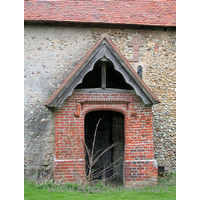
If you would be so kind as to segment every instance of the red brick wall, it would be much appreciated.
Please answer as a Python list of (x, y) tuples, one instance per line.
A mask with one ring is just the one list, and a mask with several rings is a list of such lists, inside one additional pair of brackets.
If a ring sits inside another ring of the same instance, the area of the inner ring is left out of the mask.
[(153, 144), (153, 131), (152, 112), (151, 107), (144, 104), (139, 97), (134, 94), (80, 94), (76, 93), (67, 98), (62, 108), (55, 108), (55, 150), (54, 173), (55, 180), (72, 181), (77, 181), (77, 174), (78, 176), (78, 180), (85, 180), (85, 154), (83, 142), (84, 140), (84, 118), (86, 114), (92, 111), (103, 110), (107, 110), (121, 112), (124, 116), (125, 123), (124, 132), (125, 141), (124, 158), (124, 185), (127, 186), (131, 184), (134, 185), (145, 181), (147, 185), (153, 182), (155, 185), (157, 178), (157, 164), (154, 159)]

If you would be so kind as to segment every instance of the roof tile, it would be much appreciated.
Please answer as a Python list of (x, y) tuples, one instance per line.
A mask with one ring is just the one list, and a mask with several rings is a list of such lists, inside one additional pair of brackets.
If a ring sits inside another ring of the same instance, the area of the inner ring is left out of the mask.
[(36, 0), (24, 0), (24, 21), (58, 21), (67, 22), (100, 23), (123, 24), (145, 25), (164, 26), (176, 26), (176, 0), (134, 0), (130, 1), (124, 0), (87, 0), (83, 1), (77, 0), (62, 0), (56, 1), (48, 0), (44, 1)]

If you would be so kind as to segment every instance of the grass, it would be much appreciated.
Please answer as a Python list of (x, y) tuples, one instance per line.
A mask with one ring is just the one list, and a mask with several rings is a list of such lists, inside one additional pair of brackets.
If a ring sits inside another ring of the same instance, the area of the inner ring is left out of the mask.
[[(176, 200), (176, 186), (173, 184), (165, 186), (160, 185), (160, 192), (159, 189), (159, 185), (154, 187), (147, 187), (139, 189), (133, 189), (131, 192), (130, 189), (124, 190), (119, 191), (119, 187), (117, 191), (110, 191), (114, 189), (110, 187), (97, 186), (92, 188), (88, 186), (87, 188), (82, 188), (76, 184), (67, 184), (62, 187), (63, 191), (59, 191), (60, 187), (49, 183), (48, 184), (40, 185), (25, 180), (24, 185), (24, 200), (55, 200), (53, 199), (60, 200), (77, 200), (81, 199), (86, 200), (94, 199), (103, 200), (117, 200), (121, 199), (126, 200), (132, 199), (137, 200)], [(73, 191), (66, 191), (66, 187), (68, 190), (73, 187), (74, 189)], [(49, 191), (51, 187), (55, 189), (55, 191)]]

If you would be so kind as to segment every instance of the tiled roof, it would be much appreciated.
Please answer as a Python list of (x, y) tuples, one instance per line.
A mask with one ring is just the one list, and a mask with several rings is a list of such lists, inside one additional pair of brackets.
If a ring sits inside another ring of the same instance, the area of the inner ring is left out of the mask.
[(40, 21), (49, 22), (69, 22), (92, 23), (115, 24), (122, 24), (141, 25), (164, 26), (176, 26), (176, 0), (58, 0), (48, 0), (44, 1), (38, 0), (24, 0), (24, 20), (28, 22), (29, 21), (42, 22)]

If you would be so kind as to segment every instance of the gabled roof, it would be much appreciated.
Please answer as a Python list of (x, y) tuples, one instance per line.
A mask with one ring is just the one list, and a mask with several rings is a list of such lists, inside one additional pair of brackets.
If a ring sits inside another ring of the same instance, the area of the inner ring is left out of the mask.
[(138, 75), (126, 59), (120, 52), (108, 37), (104, 36), (95, 44), (85, 56), (79, 64), (75, 67), (67, 78), (63, 82), (59, 87), (52, 95), (46, 103), (45, 105), (48, 107), (61, 107), (68, 96), (72, 94), (76, 86), (82, 82), (84, 77), (89, 71), (93, 70), (95, 63), (100, 59), (105, 57), (112, 62), (115, 69), (116, 70), (121, 73), (125, 80), (125, 82), (132, 86), (138, 96), (140, 96), (145, 104), (155, 104), (161, 102), (157, 97), (143, 81)]
[(25, 22), (67, 22), (92, 23), (115, 24), (142, 25), (163, 26), (176, 26), (176, 0), (133, 0), (129, 1), (123, 0), (83, 0), (48, 0), (44, 1), (40, 0), (24, 0), (24, 18)]

